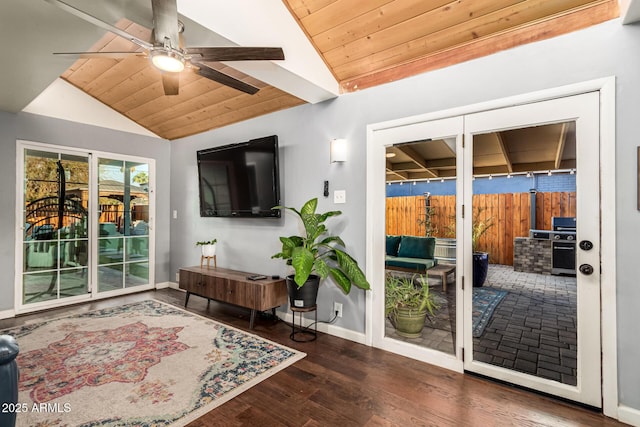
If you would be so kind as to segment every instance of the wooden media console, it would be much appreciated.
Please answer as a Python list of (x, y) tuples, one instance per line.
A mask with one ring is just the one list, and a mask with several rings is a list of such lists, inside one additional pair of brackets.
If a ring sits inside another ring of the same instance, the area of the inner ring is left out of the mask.
[(268, 278), (256, 280), (248, 279), (255, 274), (222, 268), (210, 268), (196, 266), (180, 268), (179, 281), (179, 287), (187, 292), (185, 302), (186, 308), (190, 295), (194, 294), (202, 297), (251, 309), (250, 328), (253, 329), (255, 318), (257, 311), (265, 311), (271, 309), (274, 315), (276, 307), (287, 303), (288, 297), (286, 284), (284, 279), (272, 279)]

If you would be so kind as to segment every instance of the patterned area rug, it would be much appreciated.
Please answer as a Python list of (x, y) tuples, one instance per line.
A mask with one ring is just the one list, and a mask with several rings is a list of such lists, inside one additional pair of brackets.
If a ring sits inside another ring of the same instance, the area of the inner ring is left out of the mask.
[(501, 302), (507, 293), (507, 291), (486, 287), (473, 288), (473, 337), (476, 338), (481, 336), (489, 322), (497, 305)]
[(15, 337), (20, 345), (18, 364), (20, 369), (18, 426), (68, 427), (75, 426), (182, 426), (304, 357), (305, 354), (167, 304), (156, 301), (144, 301), (127, 305), (79, 314), (1, 331)]

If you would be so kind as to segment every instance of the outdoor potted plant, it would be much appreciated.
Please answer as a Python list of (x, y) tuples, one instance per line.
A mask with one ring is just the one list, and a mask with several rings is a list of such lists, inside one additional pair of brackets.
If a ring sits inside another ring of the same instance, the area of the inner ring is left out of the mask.
[(217, 239), (213, 239), (208, 241), (200, 241), (196, 242), (196, 246), (201, 246), (201, 256), (209, 258), (215, 256), (216, 252), (216, 247)]
[(410, 338), (416, 338), (420, 336), (426, 319), (429, 315), (433, 316), (435, 311), (438, 307), (433, 295), (430, 292), (426, 276), (419, 276), (418, 284), (416, 284), (416, 275), (410, 277), (387, 274), (385, 281), (385, 314), (389, 319), (399, 335)]
[(296, 214), (300, 219), (304, 228), (304, 235), (295, 235), (287, 237), (280, 237), (282, 248), (281, 252), (274, 254), (271, 258), (282, 258), (293, 268), (295, 274), (286, 277), (291, 306), (299, 308), (307, 308), (315, 305), (320, 281), (330, 276), (345, 294), (349, 293), (353, 285), (364, 290), (370, 289), (370, 285), (356, 261), (346, 251), (344, 241), (338, 236), (328, 235), (328, 230), (324, 222), (330, 217), (340, 215), (342, 211), (331, 211), (320, 214), (316, 212), (318, 201), (316, 197), (305, 203), (300, 210), (291, 207), (277, 206), (272, 209), (285, 209)]
[(489, 264), (489, 253), (480, 251), (478, 249), (478, 244), (479, 240), (493, 225), (493, 218), (491, 217), (481, 219), (480, 215), (483, 209), (478, 209), (473, 218), (472, 231), (473, 269), (473, 287), (479, 287), (483, 286), (487, 276)]
[[(479, 243), (480, 239), (493, 225), (493, 217), (487, 217), (481, 218), (481, 214), (486, 208), (477, 208), (474, 213), (472, 224), (472, 231), (471, 236), (472, 240), (473, 278), (473, 287), (482, 287), (487, 277), (489, 262), (489, 252), (484, 252), (479, 250)], [(447, 228), (447, 236), (455, 236), (456, 230), (454, 221)], [(455, 249), (455, 237), (448, 242), (440, 242), (444, 245), (450, 246), (451, 244)]]

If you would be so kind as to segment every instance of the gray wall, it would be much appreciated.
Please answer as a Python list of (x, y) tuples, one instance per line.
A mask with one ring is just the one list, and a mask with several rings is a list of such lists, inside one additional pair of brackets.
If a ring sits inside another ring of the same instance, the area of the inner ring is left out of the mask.
[[(181, 266), (198, 264), (199, 256), (194, 241), (215, 236), (220, 241), (218, 265), (267, 274), (286, 274), (286, 267), (269, 257), (279, 249), (278, 235), (287, 235), (296, 230), (297, 222), (288, 214), (282, 221), (199, 218), (195, 150), (277, 133), (281, 143), (283, 204), (299, 207), (307, 198), (319, 196), (322, 210), (340, 208), (345, 214), (329, 222), (333, 229), (341, 231), (349, 247), (363, 266), (365, 258), (365, 164), (367, 124), (455, 107), (610, 76), (617, 76), (616, 156), (617, 204), (618, 342), (620, 401), (627, 406), (640, 409), (640, 394), (637, 386), (640, 382), (640, 342), (635, 331), (640, 315), (636, 307), (640, 299), (638, 251), (636, 239), (628, 236), (640, 229), (640, 214), (636, 208), (636, 148), (640, 131), (640, 122), (637, 118), (640, 103), (640, 27), (623, 26), (616, 20), (584, 30), (378, 87), (350, 94), (316, 105), (306, 105), (174, 142), (171, 146), (171, 209), (178, 210), (178, 218), (171, 222), (171, 270), (173, 275)], [(325, 283), (321, 286), (319, 298), (319, 319), (329, 318), (333, 300), (344, 302), (344, 316), (336, 325), (359, 332), (364, 332), (365, 306), (364, 292), (357, 290), (344, 297), (336, 287)], [(336, 136), (349, 139), (350, 156), (347, 164), (329, 165), (328, 141)], [(335, 205), (322, 197), (322, 181), (330, 180), (331, 189), (347, 189), (347, 205)]]
[(16, 169), (16, 139), (137, 156), (142, 156), (155, 159), (157, 172), (156, 199), (157, 216), (156, 221), (156, 260), (155, 277), (156, 283), (169, 281), (169, 194), (170, 176), (167, 172), (170, 164), (170, 147), (168, 141), (148, 137), (24, 113), (16, 114), (0, 112), (0, 169), (2, 173), (0, 184), (0, 219), (0, 234), (6, 244), (0, 245), (0, 269), (3, 273), (3, 279), (0, 283), (0, 311), (13, 308), (14, 297), (15, 256), (14, 251), (15, 231)]

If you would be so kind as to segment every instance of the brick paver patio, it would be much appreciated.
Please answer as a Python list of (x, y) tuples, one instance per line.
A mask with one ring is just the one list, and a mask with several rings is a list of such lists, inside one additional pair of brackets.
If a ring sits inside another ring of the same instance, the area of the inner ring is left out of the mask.
[[(474, 359), (480, 361), (576, 386), (577, 351), (576, 294), (576, 277), (516, 272), (509, 266), (491, 264), (485, 286), (509, 292), (496, 308), (483, 334), (474, 340)], [(439, 297), (446, 305), (439, 313), (439, 318), (432, 322), (428, 321), (421, 337), (416, 339), (405, 339), (411, 342), (448, 353), (454, 354), (454, 321), (444, 318), (455, 313), (455, 286), (449, 284), (446, 296), (440, 293)], [(429, 279), (434, 294), (442, 287), (437, 279)], [(395, 334), (392, 327), (388, 325), (387, 336), (402, 339)]]

